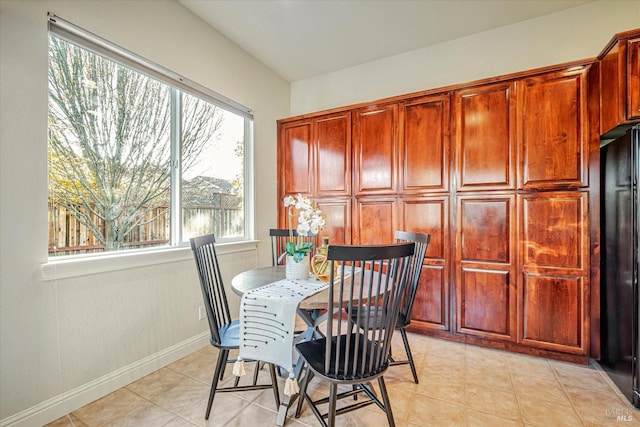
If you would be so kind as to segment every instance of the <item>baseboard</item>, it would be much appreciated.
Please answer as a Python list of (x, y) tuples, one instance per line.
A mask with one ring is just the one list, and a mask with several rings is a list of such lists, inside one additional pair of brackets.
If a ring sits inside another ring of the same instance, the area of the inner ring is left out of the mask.
[(0, 427), (39, 427), (51, 422), (75, 410), (155, 371), (209, 344), (209, 332), (207, 331), (131, 364), (69, 391), (15, 414), (0, 421)]

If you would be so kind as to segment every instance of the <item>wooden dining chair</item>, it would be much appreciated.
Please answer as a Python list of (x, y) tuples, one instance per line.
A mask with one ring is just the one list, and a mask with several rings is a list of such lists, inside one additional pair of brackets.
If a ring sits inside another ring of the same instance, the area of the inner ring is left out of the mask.
[(239, 320), (232, 320), (230, 314), (228, 303), (216, 252), (215, 235), (211, 234), (190, 239), (191, 248), (193, 252), (201, 287), (211, 335), (210, 343), (219, 350), (217, 361), (212, 381), (205, 419), (208, 419), (216, 392), (233, 392), (268, 389), (272, 387), (277, 409), (280, 404), (278, 385), (274, 366), (268, 363), (271, 379), (271, 384), (257, 384), (259, 370), (256, 365), (252, 385), (238, 385), (238, 379), (235, 380), (233, 386), (223, 387), (218, 387), (219, 380), (223, 377), (225, 366), (236, 360), (228, 360), (229, 351), (239, 349), (239, 331), (240, 327)]
[[(285, 259), (284, 254), (286, 251), (286, 242), (290, 240), (293, 237), (297, 239), (298, 235), (297, 230), (281, 229), (270, 229), (269, 234), (271, 239), (272, 259), (272, 266), (281, 265), (285, 265)], [(302, 236), (302, 242), (310, 242), (313, 244), (312, 251), (317, 247), (317, 235), (313, 234), (308, 236)], [(312, 252), (309, 256), (313, 256)]]
[(418, 384), (418, 378), (406, 331), (411, 322), (411, 313), (421, 275), (424, 258), (430, 241), (430, 235), (426, 234), (404, 231), (396, 231), (394, 237), (397, 243), (411, 242), (415, 243), (415, 250), (410, 262), (408, 284), (401, 298), (400, 306), (396, 326), (400, 331), (407, 359), (403, 360), (395, 360), (392, 355), (390, 358), (390, 365), (400, 365), (409, 364), (415, 383)]
[[(396, 324), (402, 296), (408, 283), (411, 256), (414, 251), (414, 242), (396, 245), (374, 246), (347, 246), (329, 245), (327, 258), (331, 264), (331, 274), (327, 302), (328, 313), (334, 313), (324, 324), (321, 338), (297, 344), (296, 348), (304, 364), (304, 376), (301, 383), (300, 395), (295, 416), (300, 417), (303, 401), (307, 402), (322, 425), (334, 426), (336, 415), (355, 410), (374, 403), (385, 411), (390, 427), (395, 425), (391, 407), (383, 376), (388, 367), (391, 348), (391, 340)], [(330, 383), (329, 397), (313, 400), (307, 392), (310, 381), (316, 376)], [(337, 400), (364, 393), (368, 399), (360, 399), (337, 409)], [(340, 384), (352, 385), (352, 390), (337, 393)], [(371, 384), (375, 378), (378, 382), (381, 398), (378, 397)], [(324, 404), (329, 404), (326, 414), (318, 408)], [(367, 313), (375, 314), (374, 321), (364, 317)], [(364, 306), (369, 306), (369, 313), (360, 309)], [(355, 318), (352, 313), (360, 313)]]
[[(408, 273), (408, 284), (402, 294), (396, 327), (400, 331), (407, 359), (397, 360), (391, 354), (390, 359), (390, 365), (402, 365), (409, 364), (413, 377), (415, 383), (418, 384), (418, 377), (406, 332), (406, 328), (410, 325), (412, 308), (416, 295), (421, 275), (424, 257), (430, 241), (430, 235), (426, 234), (404, 231), (396, 231), (394, 237), (397, 243), (402, 243), (411, 242), (415, 243), (415, 250), (410, 263)], [(369, 307), (361, 307), (365, 314), (360, 318), (367, 319), (373, 315), (369, 312)], [(351, 315), (356, 318), (360, 315), (356, 312)]]

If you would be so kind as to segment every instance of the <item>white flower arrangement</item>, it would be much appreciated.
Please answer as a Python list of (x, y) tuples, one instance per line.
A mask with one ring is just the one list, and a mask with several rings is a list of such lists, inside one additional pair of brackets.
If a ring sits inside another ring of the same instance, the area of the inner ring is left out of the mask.
[[(311, 242), (303, 242), (302, 237), (310, 235), (318, 234), (319, 231), (324, 229), (325, 223), (325, 217), (322, 211), (315, 207), (308, 198), (298, 194), (296, 198), (292, 196), (286, 196), (283, 200), (284, 205), (288, 210), (288, 217), (290, 240), (286, 244), (286, 254), (292, 256), (295, 262), (299, 262), (308, 254), (313, 246)], [(298, 224), (296, 230), (299, 238), (295, 239), (293, 235), (293, 227), (294, 209), (298, 210)]]

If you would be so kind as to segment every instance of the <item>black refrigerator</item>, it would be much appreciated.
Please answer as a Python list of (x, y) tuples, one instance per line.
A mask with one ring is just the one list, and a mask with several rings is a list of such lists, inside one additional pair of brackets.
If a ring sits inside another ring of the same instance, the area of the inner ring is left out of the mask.
[(601, 147), (601, 327), (601, 365), (621, 391), (636, 407), (640, 407), (640, 372), (638, 365), (640, 338), (638, 270), (640, 213), (640, 202), (638, 190), (638, 184), (640, 177), (640, 124), (629, 129), (620, 137)]

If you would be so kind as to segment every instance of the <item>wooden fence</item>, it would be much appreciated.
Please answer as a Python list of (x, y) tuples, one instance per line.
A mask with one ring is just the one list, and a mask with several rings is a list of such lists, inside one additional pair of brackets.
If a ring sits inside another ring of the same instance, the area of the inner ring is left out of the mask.
[[(50, 204), (48, 213), (49, 229), (48, 251), (50, 255), (65, 255), (98, 252), (103, 252), (104, 248), (98, 239), (90, 232), (88, 228), (62, 206)], [(218, 236), (233, 236), (242, 235), (244, 224), (242, 207), (234, 206), (226, 208), (222, 202), (222, 206), (184, 206), (183, 211), (183, 236), (193, 236), (214, 233)], [(140, 247), (167, 245), (170, 241), (170, 213), (168, 205), (160, 205), (151, 210), (146, 214), (144, 224), (136, 227), (126, 236), (121, 246), (122, 250)], [(88, 213), (94, 222), (98, 224), (100, 231), (104, 233), (104, 222), (96, 218), (94, 214)]]

